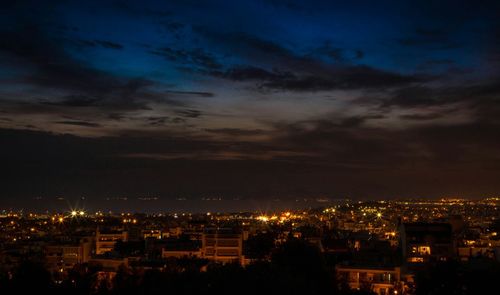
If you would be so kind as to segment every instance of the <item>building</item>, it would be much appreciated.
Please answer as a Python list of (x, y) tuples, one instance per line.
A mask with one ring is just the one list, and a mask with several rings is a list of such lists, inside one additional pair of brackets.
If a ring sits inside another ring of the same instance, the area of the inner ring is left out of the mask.
[(102, 231), (98, 229), (96, 233), (96, 249), (95, 254), (100, 255), (110, 251), (115, 247), (116, 242), (120, 240), (124, 242), (128, 241), (128, 231)]
[(379, 295), (394, 294), (404, 294), (407, 288), (406, 288), (404, 283), (401, 279), (401, 269), (398, 267), (379, 267), (381, 266), (374, 267), (362, 266), (336, 265), (336, 273), (338, 281), (342, 283), (346, 283), (351, 290), (369, 290)]
[(162, 258), (168, 258), (172, 257), (177, 258), (188, 257), (192, 257), (201, 258), (202, 254), (200, 241), (195, 240), (191, 240), (188, 236), (183, 236), (183, 238), (173, 238), (165, 239), (165, 244), (162, 250)]
[(146, 229), (141, 231), (143, 239), (153, 238), (156, 239), (161, 239), (163, 238), (163, 234), (162, 230), (158, 229)]
[(186, 250), (178, 249), (180, 250), (166, 249), (162, 249), (162, 258), (181, 258), (186, 257), (199, 258), (201, 257), (201, 253), (200, 249), (190, 250)]
[(45, 247), (45, 256), (47, 264), (49, 268), (52, 272), (64, 272), (69, 269), (73, 268), (76, 264), (85, 263), (89, 261), (92, 249), (92, 239), (87, 237), (81, 239), (78, 243), (70, 244), (55, 244), (49, 245)]
[(117, 271), (118, 270), (120, 266), (128, 267), (129, 265), (129, 258), (116, 258), (98, 257), (94, 257), (89, 260), (89, 265), (93, 265), (102, 267), (102, 271), (104, 272), (108, 272), (112, 273)]
[(215, 262), (228, 263), (236, 262), (241, 264), (243, 260), (243, 236), (241, 232), (237, 230), (226, 228), (218, 228), (216, 229), (206, 229), (202, 236), (202, 252), (201, 250), (202, 257)]
[(411, 264), (415, 264), (436, 261), (445, 261), (454, 256), (454, 246), (452, 234), (452, 228), (450, 224), (446, 223), (428, 223), (420, 222), (418, 223), (403, 223), (400, 227), (400, 241), (403, 257), (406, 263)]

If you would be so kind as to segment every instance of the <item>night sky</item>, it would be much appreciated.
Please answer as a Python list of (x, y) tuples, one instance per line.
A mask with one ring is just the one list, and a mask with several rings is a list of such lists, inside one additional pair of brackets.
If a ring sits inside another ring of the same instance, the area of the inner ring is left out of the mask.
[(500, 1), (293, 1), (196, 1), (176, 1), (2, 1), (0, 17), (0, 205), (38, 197), (75, 196), (95, 197), (155, 195), (163, 198), (216, 196), (265, 199), (311, 196), (373, 198), (462, 196), (471, 198), (500, 194)]

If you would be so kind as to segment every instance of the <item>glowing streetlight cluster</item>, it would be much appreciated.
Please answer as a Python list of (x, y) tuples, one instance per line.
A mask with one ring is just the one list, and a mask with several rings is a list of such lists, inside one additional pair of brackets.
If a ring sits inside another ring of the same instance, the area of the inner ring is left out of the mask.
[(70, 212), (71, 216), (72, 217), (82, 216), (81, 217), (85, 216), (85, 212), (83, 210), (77, 211), (78, 210), (73, 210)]
[(137, 219), (123, 219), (122, 222), (125, 223), (131, 223), (135, 224), (137, 223)]
[(303, 216), (294, 214), (288, 211), (281, 213), (281, 215), (280, 216), (276, 215), (266, 216), (268, 215), (260, 215), (254, 218), (257, 220), (263, 222), (277, 221), (278, 222), (283, 223), (288, 220), (296, 219), (300, 219), (304, 217)]

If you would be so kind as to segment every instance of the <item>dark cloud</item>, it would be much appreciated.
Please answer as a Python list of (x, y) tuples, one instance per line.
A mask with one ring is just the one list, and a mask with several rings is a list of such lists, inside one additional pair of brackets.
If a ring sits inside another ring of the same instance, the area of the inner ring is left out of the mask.
[(375, 69), (367, 66), (353, 66), (324, 68), (314, 74), (313, 69), (302, 68), (303, 72), (294, 73), (288, 70), (276, 70), (270, 71), (260, 68), (248, 66), (246, 67), (238, 67), (232, 68), (222, 73), (211, 73), (216, 76), (237, 81), (252, 81), (257, 83), (257, 87), (264, 90), (296, 91), (298, 92), (336, 90), (337, 89), (374, 89), (378, 88), (382, 89), (408, 85), (428, 80), (428, 77), (413, 75), (415, 76), (407, 76)]
[(220, 73), (220, 77), (236, 81), (267, 81), (284, 79), (288, 78), (292, 78), (295, 76), (289, 72), (284, 72), (270, 71), (260, 68), (252, 66), (237, 66), (230, 69), (223, 73)]
[(179, 110), (175, 112), (181, 116), (189, 118), (197, 118), (201, 116), (202, 114), (202, 112), (198, 110), (192, 109), (185, 109), (183, 110)]
[(240, 57), (250, 63), (250, 67), (260, 65), (264, 65), (270, 68), (284, 68), (284, 65), (295, 68), (295, 67), (307, 64), (311, 62), (310, 58), (298, 55), (283, 45), (270, 40), (265, 39), (249, 33), (239, 31), (226, 33), (214, 31), (204, 27), (194, 27), (194, 31), (209, 44), (211, 44), (222, 47), (224, 55)]
[[(6, 55), (12, 60), (13, 66), (33, 68), (21, 78), (21, 83), (42, 88), (50, 92), (51, 90), (64, 91), (71, 93), (62, 97), (53, 97), (40, 100), (41, 104), (65, 107), (97, 107), (104, 110), (144, 110), (149, 108), (148, 103), (153, 102), (178, 107), (186, 106), (184, 102), (170, 98), (167, 93), (152, 89), (158, 86), (157, 83), (145, 78), (123, 78), (89, 66), (70, 56), (61, 44), (50, 38), (34, 24), (20, 24), (16, 27), (0, 29), (0, 54)], [(114, 43), (103, 41), (98, 41), (101, 46), (116, 47)], [(210, 96), (210, 93), (192, 92), (191, 95)], [(208, 63), (202, 56), (195, 61)]]
[(423, 121), (430, 120), (438, 119), (443, 117), (443, 114), (441, 113), (435, 113), (421, 114), (417, 113), (419, 114), (413, 114), (401, 115), (400, 118), (407, 120)]
[[(291, 180), (297, 184), (285, 189), (285, 195), (310, 192), (299, 179), (314, 167), (308, 169), (299, 175), (283, 175), (287, 171), (300, 171), (295, 164), (286, 162), (275, 165), (263, 160), (219, 160), (182, 158), (186, 152), (201, 152), (215, 155), (217, 149), (211, 144), (200, 141), (186, 141), (181, 138), (169, 140), (124, 137), (114, 138), (82, 138), (27, 131), (0, 130), (0, 142), (3, 146), (8, 137), (10, 144), (0, 156), (4, 168), (0, 172), (0, 176), (4, 179), (3, 194), (13, 197), (54, 196), (86, 196), (98, 206), (104, 206), (101, 200), (105, 197), (120, 195), (134, 196), (141, 195), (159, 195), (163, 197), (176, 197), (180, 196), (197, 197), (215, 194), (229, 197), (233, 196), (264, 197), (283, 192), (284, 184)], [(274, 176), (277, 186), (265, 185), (270, 174)], [(139, 157), (140, 154), (152, 155), (156, 154), (174, 156), (174, 158), (163, 157)], [(2, 205), (6, 205), (11, 199), (1, 198)], [(11, 148), (23, 142), (22, 149)], [(38, 149), (31, 149), (35, 144)]]
[[(32, 93), (22, 93), (19, 97), (32, 97), (32, 99), (19, 101), (11, 97), (0, 97), (0, 105), (11, 118), (13, 126), (33, 125), (22, 123), (33, 114), (44, 114), (52, 117), (37, 123), (45, 126), (68, 125), (92, 128), (100, 132), (109, 119), (113, 121), (115, 126), (126, 121), (133, 122), (133, 116), (127, 113), (142, 111), (149, 111), (151, 103), (169, 107), (161, 113), (178, 114), (167, 120), (159, 119), (147, 122), (146, 126), (160, 127), (170, 124), (185, 124), (187, 119), (200, 117), (201, 112), (191, 109), (184, 98), (189, 96), (214, 97), (212, 92), (166, 90), (162, 85), (147, 78), (124, 77), (94, 68), (70, 55), (64, 46), (67, 43), (60, 43), (50, 37), (38, 26), (31, 24), (20, 24), (12, 27), (0, 29), (0, 56), (6, 56), (10, 66), (29, 70), (24, 72), (17, 78), (17, 82), (27, 86), (23, 89), (37, 89)], [(93, 41), (92, 45), (117, 49), (114, 43)], [(59, 120), (66, 115), (72, 115), (83, 120)], [(203, 57), (197, 57), (196, 62), (203, 62)], [(75, 129), (77, 134), (82, 129)]]
[[(61, 104), (77, 106), (88, 103), (110, 104), (124, 108), (145, 108), (145, 102), (140, 99), (150, 99), (161, 100), (151, 93), (139, 93), (144, 89), (151, 85), (148, 81), (141, 79), (122, 79), (88, 66), (70, 57), (60, 46), (50, 39), (46, 38), (38, 28), (31, 25), (26, 25), (14, 30), (8, 31), (4, 30), (0, 31), (0, 52), (34, 68), (33, 72), (23, 77), (24, 82), (32, 85), (49, 89), (56, 89), (69, 91), (75, 93), (63, 98)], [(76, 98), (75, 103), (71, 102), (71, 98)]]
[(261, 85), (266, 88), (296, 91), (315, 91), (341, 89), (361, 89), (388, 88), (407, 85), (414, 83), (425, 81), (427, 77), (411, 76), (407, 76), (375, 69), (367, 66), (348, 66), (350, 67), (333, 68), (322, 74), (312, 75), (304, 75), (290, 79), (289, 78), (273, 80), (265, 82)]
[[(239, 81), (252, 81), (257, 83), (257, 87), (264, 90), (295, 91), (316, 91), (340, 89), (362, 89), (387, 88), (408, 85), (414, 83), (428, 81), (429, 77), (413, 75), (405, 75), (382, 70), (364, 65), (353, 65), (348, 63), (338, 64), (332, 64), (308, 55), (298, 54), (277, 43), (245, 33), (237, 32), (224, 34), (212, 32), (202, 28), (197, 28), (197, 32), (210, 40), (224, 44), (232, 54), (237, 54), (246, 58), (250, 61), (254, 61), (258, 64), (266, 64), (265, 68), (254, 65), (237, 65), (228, 67), (224, 70), (212, 70), (205, 73), (218, 77)], [(341, 61), (347, 61), (347, 49), (333, 48), (328, 45), (323, 47), (322, 52), (328, 51), (331, 57), (335, 59), (335, 51)], [(364, 53), (354, 50), (350, 59), (360, 59)]]
[(326, 56), (336, 62), (349, 62), (358, 60), (364, 58), (364, 51), (357, 49), (350, 49), (332, 46), (331, 42), (326, 42), (325, 44), (315, 49), (311, 52), (311, 56), (312, 55)]
[(181, 124), (181, 123), (185, 123), (186, 121), (186, 119), (184, 118), (176, 117), (172, 119), (172, 123)]
[(161, 126), (168, 122), (170, 119), (170, 118), (166, 116), (161, 116), (163, 117), (151, 117), (147, 118), (148, 124), (154, 126)]
[(269, 57), (277, 57), (280, 59), (295, 58), (292, 51), (279, 44), (269, 40), (266, 40), (257, 36), (244, 32), (233, 32), (225, 34), (211, 31), (199, 27), (194, 30), (201, 34), (201, 35), (217, 42), (222, 42), (231, 48), (236, 50), (241, 54), (250, 57), (257, 57), (261, 58), (266, 56)]
[(267, 134), (265, 133), (267, 132), (261, 129), (250, 129), (230, 128), (221, 128), (217, 129), (205, 129), (206, 132), (224, 135), (235, 136), (251, 136)]
[(170, 90), (172, 91), (167, 91), (166, 93), (174, 95), (183, 95), (190, 96), (209, 97), (214, 97), (215, 95), (214, 93), (210, 92), (189, 91), (176, 91)]
[(291, 148), (316, 154), (318, 161), (362, 169), (379, 169), (383, 171), (394, 169), (418, 169), (417, 164), (437, 169), (468, 166), (470, 168), (484, 169), (493, 165), (496, 169), (500, 169), (500, 161), (490, 152), (500, 147), (500, 140), (496, 137), (499, 133), (495, 124), (476, 122), (452, 125), (418, 127), (402, 130), (391, 130), (360, 125), (358, 121), (352, 126), (356, 128), (347, 128), (336, 122), (325, 120), (301, 122), (283, 126), (277, 126), (284, 136), (278, 138), (276, 144), (282, 144)]
[[(146, 118), (147, 124), (151, 126), (165, 126), (169, 124), (178, 124), (185, 123), (186, 119), (178, 117), (160, 116), (156, 116), (154, 117), (150, 117)], [(194, 118), (196, 117), (191, 117)]]
[(407, 87), (399, 89), (395, 92), (393, 96), (384, 102), (383, 106), (396, 106), (409, 108), (413, 107), (426, 106), (430, 106), (438, 104), (442, 104), (436, 97), (435, 91), (430, 88), (423, 86), (415, 86), (411, 87)]
[[(135, 134), (124, 131), (123, 136), (91, 138), (18, 130), (0, 130), (0, 142), (5, 148), (1, 156), (3, 165), (3, 178), (7, 184), (3, 191), (26, 196), (37, 190), (40, 194), (60, 194), (77, 195), (83, 192), (79, 187), (85, 187), (85, 193), (97, 196), (125, 193), (131, 195), (144, 193), (202, 195), (208, 192), (217, 192), (226, 196), (239, 195), (262, 197), (272, 194), (297, 196), (302, 194), (319, 193), (336, 196), (367, 197), (375, 195), (393, 196), (440, 195), (443, 191), (474, 195), (491, 193), (500, 188), (493, 175), (500, 169), (500, 163), (495, 153), (500, 147), (500, 126), (487, 121), (453, 125), (430, 126), (399, 130), (375, 128), (365, 124), (367, 120), (380, 118), (379, 114), (366, 118), (352, 117), (344, 120), (328, 119), (273, 125), (272, 138), (264, 142), (220, 141), (183, 135), (179, 137), (167, 132), (151, 133), (142, 131)], [(235, 136), (261, 135), (263, 130), (207, 129), (208, 133)], [(22, 173), (23, 183), (29, 184), (30, 190), (19, 190), (18, 182)], [(163, 117), (150, 117), (149, 122), (162, 122)], [(256, 186), (266, 189), (256, 190)]]
[(367, 115), (359, 116), (354, 116), (350, 117), (342, 118), (338, 124), (338, 126), (347, 128), (358, 127), (360, 126), (364, 123), (369, 120), (375, 120), (384, 119), (385, 117), (384, 115), (380, 114), (373, 114), (375, 115), (365, 114)]
[(107, 119), (108, 118), (114, 121), (120, 121), (128, 117), (124, 114), (120, 113), (111, 113), (107, 115)]
[(63, 88), (74, 90), (104, 93), (111, 91), (112, 87), (119, 86), (119, 81), (113, 77), (109, 76), (98, 70), (86, 66), (73, 59), (65, 53), (63, 49), (51, 40), (45, 37), (43, 32), (33, 25), (22, 25), (16, 30), (12, 30), (8, 31), (4, 28), (0, 33), (0, 49), (2, 53), (9, 55), (35, 67), (35, 73), (25, 78), (27, 82), (46, 87), (54, 87)]
[(77, 39), (65, 38), (61, 38), (61, 40), (59, 41), (65, 42), (70, 45), (76, 48), (81, 49), (87, 48), (90, 47), (100, 47), (110, 49), (120, 50), (124, 48), (125, 47), (121, 44), (115, 42), (103, 40), (89, 40)]
[(59, 101), (49, 101), (43, 100), (39, 102), (42, 104), (59, 106), (80, 107), (86, 107), (93, 106), (101, 100), (100, 98), (90, 97), (83, 95), (69, 95), (64, 97)]
[(498, 193), (500, 109), (499, 58), (498, 10), (482, 5), (457, 3), (400, 3), (388, 6), (365, 1), (363, 9), (351, 4), (333, 5), (329, 2), (273, 1), (263, 3), (222, 3), (201, 4), (194, 1), (117, 3), (86, 2), (82, 7), (61, 0), (55, 4), (42, 4), (35, 1), (11, 1), (0, 19), (0, 128), (1, 164), (0, 174), (6, 185), (2, 188), (4, 195), (65, 194), (102, 196), (108, 194), (219, 194), (256, 196), (326, 194), (355, 197), (460, 194)]
[(500, 94), (500, 84), (496, 81), (484, 81), (481, 83), (464, 85), (444, 86), (436, 87), (432, 88), (424, 86), (405, 87), (394, 91), (392, 95), (382, 100), (381, 106), (384, 108), (394, 106), (402, 108), (421, 108), (460, 105), (462, 110), (473, 111), (477, 113), (477, 116), (483, 120), (494, 119), (500, 112), (499, 104), (498, 98)]
[(101, 127), (101, 125), (97, 123), (84, 121), (57, 121), (56, 124), (69, 125), (79, 126), (86, 127), (90, 127), (94, 128)]

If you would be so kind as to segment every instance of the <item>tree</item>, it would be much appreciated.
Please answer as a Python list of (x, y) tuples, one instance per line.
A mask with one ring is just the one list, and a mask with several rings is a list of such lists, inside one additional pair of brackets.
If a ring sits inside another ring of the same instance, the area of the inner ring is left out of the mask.
[(30, 261), (23, 261), (14, 274), (12, 284), (14, 290), (22, 294), (26, 294), (29, 292), (35, 292), (44, 294), (49, 293), (53, 286), (51, 276), (48, 270), (41, 263)]
[(270, 256), (271, 252), (275, 245), (275, 234), (267, 232), (269, 233), (260, 233), (249, 237), (245, 244), (245, 254), (248, 258), (257, 259), (263, 259)]

